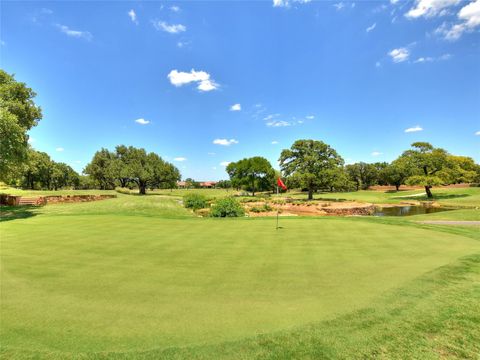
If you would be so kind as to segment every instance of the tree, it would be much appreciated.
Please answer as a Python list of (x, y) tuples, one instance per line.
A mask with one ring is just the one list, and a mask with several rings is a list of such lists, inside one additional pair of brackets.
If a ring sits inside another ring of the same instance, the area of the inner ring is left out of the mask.
[(399, 158), (380, 171), (379, 178), (384, 182), (389, 185), (393, 185), (396, 187), (396, 191), (399, 191), (400, 186), (405, 183), (405, 180), (409, 177), (411, 172), (407, 165), (406, 161), (402, 158)]
[(41, 109), (33, 103), (33, 99), (36, 95), (34, 91), (26, 86), (26, 84), (16, 81), (13, 76), (0, 69), (0, 179), (4, 179), (8, 178), (9, 174), (21, 165), (21, 163), (26, 161), (28, 154), (28, 138), (27, 131), (37, 124), (42, 117)]
[(23, 166), (23, 179), (22, 183), (23, 187), (31, 189), (40, 188), (50, 188), (52, 168), (52, 161), (48, 154), (30, 149), (29, 148), (27, 155), (27, 162)]
[[(423, 185), (428, 198), (434, 198), (430, 188), (436, 185), (446, 184), (450, 183), (445, 173), (448, 167), (448, 154), (444, 149), (438, 148), (434, 148), (429, 142), (416, 142), (411, 145), (413, 149), (405, 151), (401, 156), (412, 170), (412, 174), (407, 178), (406, 183), (410, 185)], [(444, 171), (442, 175), (442, 170)]]
[(274, 170), (268, 160), (262, 157), (255, 157), (247, 158), (231, 163), (227, 166), (226, 170), (230, 177), (232, 183), (245, 186), (248, 190), (252, 191), (252, 196), (255, 196), (255, 191), (270, 188), (271, 179), (274, 178)]
[(350, 179), (355, 183), (357, 191), (360, 188), (364, 190), (368, 189), (371, 186), (376, 184), (378, 177), (378, 173), (377, 169), (375, 165), (362, 162), (351, 164), (346, 166), (347, 174), (348, 172)]
[(98, 182), (102, 190), (109, 189), (113, 189), (115, 185), (115, 166), (112, 166), (112, 163), (115, 159), (115, 154), (111, 152), (107, 149), (102, 148), (102, 149), (96, 152), (92, 160), (86, 167), (83, 172), (88, 175), (93, 179)]
[(279, 160), (282, 171), (286, 177), (292, 177), (293, 182), (304, 188), (308, 188), (308, 200), (313, 199), (313, 192), (323, 187), (328, 186), (330, 177), (327, 171), (343, 166), (344, 161), (333, 148), (321, 141), (309, 140), (297, 140), (289, 149), (283, 149)]

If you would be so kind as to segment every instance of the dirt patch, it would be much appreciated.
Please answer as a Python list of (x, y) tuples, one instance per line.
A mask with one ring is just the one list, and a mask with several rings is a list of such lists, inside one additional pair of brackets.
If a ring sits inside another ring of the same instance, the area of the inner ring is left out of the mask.
[[(289, 203), (281, 204), (266, 202), (255, 202), (245, 204), (246, 209), (250, 216), (254, 217), (275, 216), (279, 210), (281, 216), (343, 216), (366, 215), (371, 215), (375, 210), (375, 205), (369, 203), (349, 202), (345, 202), (311, 202)], [(264, 206), (266, 204), (273, 210), (271, 211), (257, 212), (251, 211), (254, 207), (258, 208)]]

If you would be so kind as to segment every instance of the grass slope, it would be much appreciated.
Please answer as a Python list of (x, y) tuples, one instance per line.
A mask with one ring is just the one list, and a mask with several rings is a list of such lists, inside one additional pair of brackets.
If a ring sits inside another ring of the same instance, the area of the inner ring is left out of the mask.
[[(282, 229), (275, 231), (274, 219), (200, 219), (181, 207), (177, 198), (161, 196), (132, 196), (119, 194), (118, 198), (90, 203), (58, 204), (37, 208), (4, 208), (1, 224), (1, 302), (0, 315), (1, 357), (7, 359), (40, 358), (150, 359), (167, 358), (373, 358), (475, 358), (480, 340), (479, 302), (480, 234), (477, 229), (419, 224), (414, 221), (433, 217), (426, 215), (403, 218), (281, 218)], [(442, 213), (452, 219), (477, 216), (479, 210), (458, 210)]]

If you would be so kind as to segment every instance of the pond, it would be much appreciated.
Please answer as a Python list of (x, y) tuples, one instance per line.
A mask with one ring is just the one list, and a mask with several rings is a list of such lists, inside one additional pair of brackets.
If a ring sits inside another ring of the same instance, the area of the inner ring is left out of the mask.
[(445, 211), (453, 210), (455, 209), (450, 208), (428, 207), (420, 205), (410, 205), (406, 206), (382, 207), (377, 207), (372, 216), (407, 216), (424, 214), (428, 214)]

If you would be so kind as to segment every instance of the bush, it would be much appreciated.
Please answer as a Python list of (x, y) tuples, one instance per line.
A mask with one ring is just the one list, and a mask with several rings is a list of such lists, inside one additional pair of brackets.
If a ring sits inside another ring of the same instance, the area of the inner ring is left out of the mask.
[(188, 194), (183, 197), (183, 201), (185, 208), (190, 208), (194, 210), (196, 210), (208, 207), (208, 203), (206, 198), (204, 195), (193, 193), (189, 194)]
[(232, 198), (226, 198), (218, 200), (211, 208), (211, 213), (210, 213), (212, 217), (239, 217), (244, 216), (245, 211), (241, 205), (236, 199)]
[(273, 208), (269, 205), (265, 203), (261, 206), (257, 207), (253, 207), (249, 210), (252, 212), (258, 213), (265, 212), (269, 212), (273, 210)]

